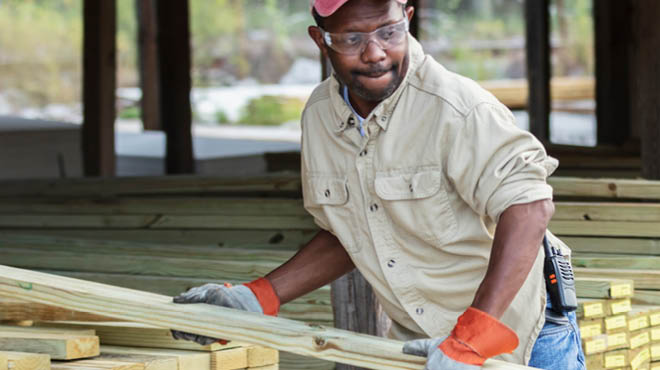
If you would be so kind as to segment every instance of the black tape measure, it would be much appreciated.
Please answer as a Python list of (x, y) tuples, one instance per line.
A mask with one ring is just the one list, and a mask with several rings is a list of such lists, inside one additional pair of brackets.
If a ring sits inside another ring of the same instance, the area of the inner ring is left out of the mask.
[(574, 275), (569, 258), (561, 253), (561, 250), (550, 245), (545, 235), (543, 239), (543, 244), (545, 252), (544, 271), (544, 275), (548, 292), (552, 303), (553, 310), (559, 312), (566, 312), (575, 311), (578, 305), (577, 300)]

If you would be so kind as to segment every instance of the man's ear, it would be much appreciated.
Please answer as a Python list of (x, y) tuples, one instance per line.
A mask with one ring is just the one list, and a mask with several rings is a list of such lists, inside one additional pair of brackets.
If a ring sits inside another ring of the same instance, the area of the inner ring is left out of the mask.
[(415, 9), (413, 6), (409, 6), (405, 8), (405, 13), (407, 17), (409, 22), (413, 20), (412, 19)]
[(323, 38), (320, 28), (316, 26), (309, 26), (308, 29), (308, 33), (309, 35), (316, 44), (319, 49), (325, 58), (328, 58), (328, 53), (327, 46), (324, 41)]

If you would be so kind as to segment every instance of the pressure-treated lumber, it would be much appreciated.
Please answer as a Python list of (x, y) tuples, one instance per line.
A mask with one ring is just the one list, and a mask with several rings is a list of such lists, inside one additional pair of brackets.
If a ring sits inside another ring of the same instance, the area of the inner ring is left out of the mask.
[(578, 273), (575, 278), (576, 290), (578, 297), (585, 298), (600, 298), (604, 299), (613, 298), (628, 298), (633, 296), (634, 290), (634, 283), (632, 280), (624, 279), (602, 278), (595, 278), (583, 277)]
[(201, 351), (209, 352), (246, 346), (246, 344), (241, 342), (233, 341), (227, 344), (215, 343), (203, 346), (191, 341), (177, 340), (173, 338), (169, 329), (131, 322), (96, 322), (92, 323), (76, 322), (45, 322), (36, 324), (42, 327), (46, 327), (64, 329), (94, 329), (103, 345), (117, 345), (124, 346), (186, 350)]
[(644, 237), (660, 237), (660, 222), (633, 222), (611, 221), (574, 221), (556, 220), (552, 219), (549, 225), (549, 229), (555, 234), (561, 236), (565, 235), (586, 236)]
[(99, 354), (99, 337), (87, 335), (62, 334), (30, 332), (4, 331), (0, 331), (0, 351), (6, 351), (49, 354), (51, 359), (64, 360), (68, 360), (84, 358), (96, 356)]
[(0, 325), (0, 332), (11, 332), (39, 334), (64, 334), (72, 336), (95, 336), (96, 334), (95, 330), (91, 329), (79, 329), (69, 328), (65, 329), (55, 328), (39, 327), (33, 326), (34, 322), (30, 320), (29, 325), (24, 326), (8, 325)]
[(258, 230), (277, 230), (282, 229), (305, 230), (318, 230), (318, 227), (309, 216), (260, 216), (190, 215), (80, 215), (57, 214), (45, 215), (22, 214), (0, 215), (0, 228), (11, 229), (58, 228), (79, 228), (129, 229), (133, 228), (144, 229), (231, 229), (252, 228)]
[[(314, 325), (310, 326), (300, 322), (208, 305), (179, 305), (172, 303), (170, 297), (18, 269), (0, 265), (0, 295), (19, 296), (26, 300), (86, 311), (141, 323), (217, 337), (253, 343), (281, 350), (374, 369), (422, 369), (425, 358), (402, 354), (402, 342), (355, 334), (345, 331)], [(490, 360), (486, 364), (485, 369), (513, 369), (527, 367)]]
[(219, 351), (211, 352), (211, 369), (216, 370), (231, 370), (240, 369), (248, 367), (248, 354), (247, 347), (240, 347), (236, 348)]
[(8, 358), (6, 354), (0, 352), (0, 370), (8, 370)]
[(54, 321), (107, 321), (112, 319), (104, 316), (92, 314), (84, 312), (80, 312), (69, 309), (31, 302), (22, 301), (12, 298), (8, 298), (0, 296), (0, 321), (14, 321), (31, 320)]
[(568, 177), (549, 177), (548, 182), (553, 188), (555, 196), (595, 197), (625, 199), (651, 199), (656, 200), (660, 199), (660, 181), (642, 180), (612, 179), (592, 179)]
[(14, 197), (19, 196), (68, 196), (78, 198), (82, 196), (100, 196), (105, 197), (156, 194), (185, 194), (244, 195), (255, 194), (261, 196), (270, 194), (287, 195), (299, 195), (301, 190), (300, 174), (275, 174), (256, 177), (235, 177), (227, 178), (196, 176), (128, 177), (109, 179), (79, 178), (72, 179), (24, 180), (17, 180), (0, 182), (0, 196)]
[(569, 236), (562, 236), (562, 240), (575, 252), (593, 252), (607, 254), (633, 254), (656, 255), (660, 255), (660, 239), (654, 238), (635, 238), (591, 237)]
[(606, 221), (639, 222), (660, 222), (660, 203), (626, 203), (620, 202), (616, 203), (612, 202), (607, 203), (583, 202), (555, 202), (555, 212), (552, 218), (554, 220), (587, 221)]
[(119, 346), (101, 345), (101, 353), (112, 354), (128, 354), (147, 355), (157, 357), (173, 357), (177, 359), (178, 365), (178, 370), (211, 370), (210, 364), (211, 362), (211, 352), (189, 351), (168, 349), (156, 348), (142, 348)]
[(96, 358), (64, 362), (53, 362), (51, 367), (55, 370), (125, 370), (178, 370), (178, 363), (175, 357), (154, 356), (137, 354), (113, 354), (103, 353)]
[(633, 270), (640, 269), (656, 269), (660, 270), (660, 257), (639, 255), (627, 255), (605, 254), (601, 255), (594, 253), (575, 253), (572, 257), (572, 262), (575, 267), (602, 268), (608, 268), (629, 269)]
[(660, 271), (656, 270), (637, 270), (610, 268), (590, 268), (577, 267), (574, 269), (576, 277), (613, 279), (630, 279), (634, 281), (634, 287), (637, 289), (656, 290), (660, 290)]
[(46, 354), (27, 353), (19, 352), (2, 352), (2, 354), (6, 355), (8, 360), (8, 369), (13, 370), (47, 370), (51, 369), (50, 362), (51, 364), (50, 356)]

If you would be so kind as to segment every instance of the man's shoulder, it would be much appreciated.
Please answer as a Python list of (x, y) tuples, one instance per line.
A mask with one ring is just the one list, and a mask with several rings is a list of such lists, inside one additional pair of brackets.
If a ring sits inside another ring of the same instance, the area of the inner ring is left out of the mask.
[(471, 79), (448, 70), (443, 66), (431, 57), (427, 55), (423, 62), (409, 81), (410, 85), (420, 92), (426, 94), (436, 97), (441, 105), (448, 106), (462, 116), (466, 116), (476, 107), (484, 103), (496, 105), (502, 105), (495, 96)]
[(332, 82), (331, 78), (327, 78), (315, 87), (305, 105), (304, 110), (308, 110), (309, 109), (319, 105), (319, 103), (324, 104), (322, 103), (330, 104), (330, 86)]

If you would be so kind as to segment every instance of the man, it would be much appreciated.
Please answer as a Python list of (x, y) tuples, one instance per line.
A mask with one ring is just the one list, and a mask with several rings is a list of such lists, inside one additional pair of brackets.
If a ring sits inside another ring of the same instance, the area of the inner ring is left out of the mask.
[[(495, 98), (472, 81), (449, 72), (422, 51), (420, 44), (406, 32), (414, 10), (402, 0), (317, 0), (312, 2), (317, 26), (309, 27), (309, 34), (332, 65), (335, 73), (315, 90), (303, 111), (302, 172), (304, 204), (322, 230), (286, 264), (252, 283), (230, 288), (211, 284), (195, 288), (174, 299), (181, 303), (204, 302), (275, 315), (280, 305), (324, 285), (357, 267), (371, 284), (385, 311), (394, 321), (390, 337), (408, 341), (403, 349), (407, 353), (428, 356), (427, 369), (471, 369), (480, 367), (486, 359), (499, 355), (503, 360), (549, 369), (584, 369), (584, 362), (574, 314), (554, 314), (547, 307), (541, 244), (554, 209), (546, 178), (558, 165), (532, 135), (515, 127), (513, 115)], [(175, 336), (203, 342), (215, 340), (177, 332)], [(549, 241), (558, 248), (568, 249), (548, 232)]]

